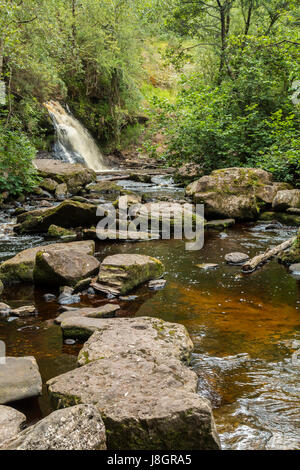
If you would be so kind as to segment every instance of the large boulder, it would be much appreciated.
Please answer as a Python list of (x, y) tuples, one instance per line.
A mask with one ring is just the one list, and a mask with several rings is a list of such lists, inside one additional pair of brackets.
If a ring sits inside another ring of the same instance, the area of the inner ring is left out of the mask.
[(209, 175), (203, 177), (189, 185), (186, 190), (186, 194), (193, 197), (195, 202), (201, 204), (205, 204), (205, 215), (209, 218), (217, 217), (230, 218), (241, 220), (251, 220), (257, 218), (262, 207), (269, 207), (277, 192), (283, 189), (289, 188), (289, 185), (278, 183), (273, 183), (271, 174), (263, 170), (254, 168), (229, 168), (214, 171)]
[(19, 433), (19, 435), (5, 442), (0, 448), (0, 450), (98, 450), (106, 450), (106, 437), (104, 424), (99, 411), (95, 406), (82, 404), (54, 412), (36, 424)]
[(51, 225), (56, 225), (63, 228), (84, 227), (89, 227), (96, 224), (99, 220), (96, 214), (97, 208), (94, 204), (87, 204), (72, 200), (66, 200), (59, 205), (48, 208), (40, 209), (21, 214), (17, 219), (18, 224), (15, 228), (16, 231), (22, 233), (40, 233), (47, 232)]
[(75, 247), (67, 248), (55, 251), (55, 250), (40, 249), (36, 256), (33, 274), (34, 284), (40, 286), (74, 286), (79, 282), (91, 276), (98, 274), (100, 263), (95, 257), (87, 254), (83, 254), (81, 250), (76, 251)]
[(40, 395), (42, 391), (42, 381), (38, 366), (34, 357), (22, 357), (18, 358), (14, 357), (6, 357), (5, 364), (1, 364), (0, 369), (0, 404), (4, 404)]
[[(67, 186), (68, 192), (72, 194), (78, 194), (82, 188), (96, 180), (97, 176), (93, 170), (89, 169), (82, 165), (78, 164), (71, 164), (49, 159), (37, 159), (34, 163), (38, 170), (40, 176), (46, 179), (54, 181), (60, 184), (64, 182)], [(53, 188), (53, 183), (51, 189)]]
[(135, 287), (147, 281), (161, 277), (164, 272), (164, 265), (157, 259), (149, 256), (130, 254), (119, 254), (105, 258), (101, 265), (99, 276), (99, 282), (97, 286), (97, 290), (107, 293), (111, 293), (115, 295), (123, 295), (130, 291)]
[(273, 210), (281, 212), (286, 210), (290, 208), (300, 208), (300, 190), (294, 189), (292, 190), (283, 190), (278, 192), (274, 199), (272, 204)]
[(0, 278), (4, 283), (25, 282), (33, 283), (33, 273), (36, 256), (39, 251), (44, 250), (57, 252), (67, 250), (73, 250), (88, 255), (93, 255), (95, 251), (95, 245), (94, 241), (82, 241), (80, 242), (49, 244), (42, 247), (41, 246), (28, 249), (21, 252), (14, 257), (4, 262), (0, 266)]
[(0, 448), (6, 441), (15, 437), (23, 428), (26, 422), (26, 416), (18, 411), (12, 408), (0, 404)]
[(174, 357), (166, 358), (162, 364), (146, 354), (137, 354), (133, 352), (125, 355), (117, 355), (95, 361), (75, 370), (50, 380), (47, 385), (49, 393), (55, 406), (68, 407), (78, 403), (94, 404), (100, 410), (107, 432), (107, 443), (108, 449), (119, 450), (170, 450), (219, 449), (219, 442), (212, 415), (211, 407), (208, 401), (197, 394), (197, 375)]

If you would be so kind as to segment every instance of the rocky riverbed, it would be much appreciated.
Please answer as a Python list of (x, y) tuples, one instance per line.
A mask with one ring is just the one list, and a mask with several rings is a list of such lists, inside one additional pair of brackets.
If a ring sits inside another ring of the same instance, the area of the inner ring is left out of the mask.
[[(9, 359), (0, 376), (5, 392), (1, 395), (0, 422), (5, 427), (8, 420), (14, 425), (1, 447), (13, 449), (57, 448), (114, 449), (218, 449), (221, 443), (223, 448), (299, 448), (297, 417), (300, 405), (297, 395), (299, 367), (295, 359), (298, 348), (300, 321), (298, 309), (298, 276), (274, 260), (252, 275), (243, 275), (240, 266), (252, 256), (296, 234), (298, 197), (296, 190), (273, 183), (267, 174), (243, 173), (241, 169), (200, 179), (185, 191), (173, 183), (169, 170), (124, 170), (96, 175), (77, 167), (48, 168), (43, 162), (40, 169), (44, 178), (43, 188), (26, 201), (6, 204), (2, 214), (0, 276), (5, 286), (1, 299), (0, 339), (6, 342), (7, 356), (20, 359)], [(194, 252), (186, 252), (184, 240), (162, 240), (163, 232), (160, 227), (155, 237), (146, 237), (140, 242), (130, 239), (119, 228), (117, 240), (99, 241), (96, 236), (97, 204), (114, 203), (125, 195), (142, 217), (151, 203), (159, 223), (168, 216), (171, 226), (177, 226), (184, 204), (202, 200), (208, 208), (204, 249)], [(15, 373), (13, 384), (9, 367), (20, 368), (22, 359), (31, 373)], [(78, 440), (75, 433), (82, 415), (82, 432), (97, 438)], [(46, 439), (40, 429), (60, 428), (59, 440), (54, 434)], [(297, 263), (298, 247), (296, 243), (289, 254)], [(255, 207), (265, 212), (265, 221), (259, 222)], [(274, 220), (285, 217), (293, 226), (283, 225)], [(228, 204), (217, 205), (221, 192)], [(173, 216), (167, 215), (172, 206)]]

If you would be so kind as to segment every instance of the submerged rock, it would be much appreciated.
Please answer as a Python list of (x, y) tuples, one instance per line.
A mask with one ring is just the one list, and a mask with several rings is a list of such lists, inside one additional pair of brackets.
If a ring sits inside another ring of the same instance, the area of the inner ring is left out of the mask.
[(248, 255), (244, 253), (236, 252), (234, 253), (226, 254), (225, 259), (228, 264), (235, 265), (241, 265), (243, 264), (250, 259)]
[(216, 449), (220, 446), (209, 402), (197, 394), (198, 377), (181, 360), (188, 361), (193, 347), (191, 340), (184, 326), (165, 322), (159, 319), (146, 318), (123, 318), (108, 320), (99, 320), (84, 318), (78, 319), (74, 318), (63, 322), (62, 326), (65, 331), (70, 327), (76, 335), (76, 331), (95, 331), (81, 351), (78, 357), (80, 368), (52, 379), (47, 384), (49, 393), (55, 406), (68, 407), (76, 403), (93, 403), (101, 413), (107, 432), (108, 448), (114, 450), (157, 450)]
[(252, 220), (258, 218), (261, 206), (269, 206), (279, 190), (291, 187), (284, 183), (273, 183), (271, 174), (263, 170), (255, 168), (229, 168), (214, 171), (210, 175), (204, 176), (187, 187), (186, 192), (188, 196), (193, 196), (196, 203), (203, 203), (205, 206), (205, 215), (209, 218), (217, 217), (228, 218), (232, 218), (240, 220)]
[(42, 390), (42, 382), (37, 363), (34, 357), (22, 357), (18, 358), (14, 357), (6, 357), (5, 364), (1, 364), (0, 369), (0, 404), (4, 404), (40, 395)]
[(10, 407), (0, 405), (0, 449), (5, 443), (5, 442), (15, 437), (23, 428), (26, 422), (26, 416), (18, 411)]
[(201, 269), (206, 270), (215, 269), (219, 267), (219, 265), (218, 264), (210, 263), (205, 263), (201, 264), (198, 264), (195, 266)]
[(130, 291), (135, 287), (145, 282), (155, 279), (160, 278), (164, 272), (164, 265), (157, 259), (149, 256), (130, 254), (121, 254), (106, 257), (101, 265), (99, 275), (99, 282), (97, 285), (97, 290), (107, 293), (111, 293), (115, 295), (123, 295)]
[(55, 252), (67, 250), (68, 252), (73, 250), (77, 252), (80, 251), (82, 254), (93, 255), (95, 251), (95, 245), (94, 241), (81, 241), (79, 242), (65, 243), (51, 244), (27, 249), (21, 252), (14, 257), (4, 262), (0, 266), (0, 278), (4, 283), (25, 282), (33, 282), (33, 273), (36, 256), (39, 251), (43, 250), (49, 252), (53, 250)]
[(221, 220), (214, 220), (206, 222), (205, 223), (205, 229), (212, 229), (219, 230), (223, 230), (236, 224), (234, 219), (223, 219)]
[(51, 414), (36, 424), (23, 431), (15, 438), (5, 442), (2, 449), (11, 450), (106, 450), (106, 437), (104, 424), (97, 408), (91, 405), (80, 405), (56, 411)]
[(51, 225), (55, 225), (64, 228), (85, 227), (89, 227), (96, 224), (101, 219), (96, 215), (97, 207), (93, 204), (88, 204), (82, 203), (72, 200), (66, 200), (57, 206), (53, 206), (49, 208), (40, 209), (22, 214), (17, 219), (19, 225), (14, 229), (18, 232), (23, 233), (43, 233), (48, 231)]
[(115, 317), (120, 308), (117, 304), (108, 304), (107, 305), (101, 306), (97, 308), (82, 308), (64, 312), (55, 319), (55, 323), (60, 324), (66, 320), (76, 317), (87, 318), (110, 318)]

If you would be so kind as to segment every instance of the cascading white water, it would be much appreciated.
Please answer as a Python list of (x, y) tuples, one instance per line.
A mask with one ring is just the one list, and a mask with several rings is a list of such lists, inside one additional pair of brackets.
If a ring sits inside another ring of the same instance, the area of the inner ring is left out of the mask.
[(53, 101), (45, 102), (44, 104), (49, 113), (56, 131), (57, 140), (54, 146), (54, 153), (57, 159), (72, 163), (84, 163), (87, 167), (97, 171), (104, 170), (107, 168), (104, 162), (104, 158), (96, 143), (92, 137), (79, 121), (62, 107), (60, 103)]

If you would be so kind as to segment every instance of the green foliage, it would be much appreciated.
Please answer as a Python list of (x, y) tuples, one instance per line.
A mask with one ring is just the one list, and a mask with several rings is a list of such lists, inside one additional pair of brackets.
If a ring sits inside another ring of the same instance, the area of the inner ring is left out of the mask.
[(32, 165), (32, 161), (35, 156), (36, 151), (29, 141), (26, 135), (16, 132), (3, 129), (0, 129), (0, 193), (7, 192), (11, 195), (17, 196), (26, 191), (30, 191), (36, 184), (38, 180), (35, 169)]

